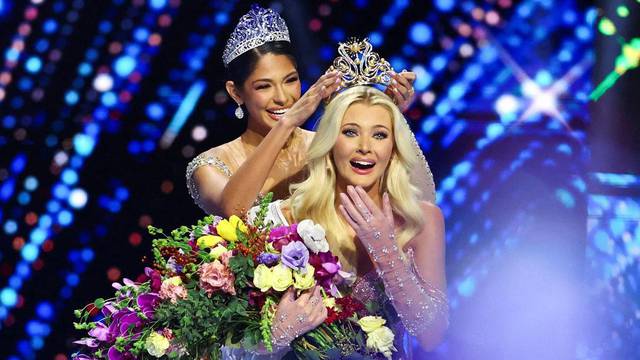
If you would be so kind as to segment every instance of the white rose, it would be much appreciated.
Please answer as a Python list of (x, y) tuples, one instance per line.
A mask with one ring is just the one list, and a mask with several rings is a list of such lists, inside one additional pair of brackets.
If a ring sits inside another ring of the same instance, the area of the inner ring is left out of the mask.
[(367, 334), (366, 347), (374, 351), (382, 353), (387, 359), (392, 359), (392, 351), (397, 351), (393, 344), (394, 338), (394, 334), (387, 326), (383, 326), (378, 328)]
[(315, 254), (321, 252), (325, 252), (329, 251), (329, 245), (325, 237), (325, 231), (320, 224), (314, 224), (312, 220), (306, 219), (298, 223), (297, 230), (298, 233), (309, 250)]

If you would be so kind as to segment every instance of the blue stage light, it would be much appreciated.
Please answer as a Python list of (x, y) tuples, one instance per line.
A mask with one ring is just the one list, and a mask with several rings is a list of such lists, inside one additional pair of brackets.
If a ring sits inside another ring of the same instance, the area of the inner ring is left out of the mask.
[(504, 125), (500, 123), (492, 123), (487, 126), (486, 130), (486, 134), (487, 138), (492, 139), (493, 139), (501, 135), (504, 131)]
[(593, 34), (593, 31), (589, 28), (585, 26), (579, 26), (575, 29), (575, 33), (578, 38), (585, 41), (590, 40)]
[(139, 28), (137, 28), (134, 32), (134, 37), (137, 41), (141, 42), (145, 42), (148, 40), (150, 33), (148, 29), (141, 27)]
[(550, 86), (553, 82), (553, 78), (551, 74), (546, 70), (541, 70), (539, 71), (538, 71), (535, 77), (535, 81), (542, 87), (546, 87)]
[(76, 91), (70, 90), (72, 91), (68, 91), (65, 95), (65, 102), (69, 105), (74, 105), (78, 102), (79, 98), (79, 97)]
[(13, 275), (9, 278), (8, 283), (8, 284), (11, 288), (18, 289), (22, 287), (22, 279), (20, 276), (16, 275)]
[(32, 262), (36, 260), (39, 254), (39, 248), (33, 244), (27, 244), (21, 249), (21, 254), (24, 260), (28, 262)]
[(218, 25), (224, 25), (228, 23), (229, 19), (228, 13), (224, 12), (219, 12), (215, 17), (215, 23)]
[(26, 165), (26, 156), (23, 154), (19, 154), (19, 155), (15, 157), (11, 164), (11, 171), (14, 173), (20, 173), (25, 169)]
[(105, 92), (101, 97), (101, 101), (104, 106), (108, 107), (112, 107), (117, 104), (118, 100), (116, 95), (113, 92), (109, 91), (110, 92)]
[(461, 296), (465, 297), (469, 297), (474, 293), (476, 285), (476, 282), (473, 276), (469, 276), (457, 285), (457, 291)]
[(420, 65), (416, 65), (411, 69), (416, 75), (416, 80), (414, 83), (414, 87), (416, 91), (421, 92), (426, 90), (431, 83), (433, 78), (431, 74), (424, 67)]
[(30, 235), (30, 239), (35, 245), (39, 245), (43, 243), (46, 239), (47, 235), (47, 231), (42, 228), (36, 228), (31, 231)]
[(42, 65), (42, 61), (37, 57), (33, 56), (28, 59), (25, 63), (25, 67), (27, 71), (32, 73), (36, 73), (41, 70)]
[(68, 198), (70, 190), (69, 190), (68, 186), (59, 183), (59, 184), (54, 185), (53, 189), (52, 190), (54, 196), (58, 199), (64, 200)]
[(39, 39), (41, 40), (38, 40), (35, 46), (37, 52), (43, 53), (44, 52), (48, 49), (49, 45), (49, 44), (48, 40), (44, 39)]
[(0, 293), (0, 301), (4, 306), (9, 307), (14, 307), (17, 302), (17, 294), (15, 290), (11, 288), (4, 288)]
[(69, 198), (69, 202), (70, 206), (76, 209), (78, 209), (83, 208), (86, 204), (88, 200), (88, 196), (85, 190), (81, 189), (78, 188), (71, 191)]
[(91, 137), (87, 135), (83, 134), (76, 134), (73, 139), (73, 143), (75, 151), (82, 156), (87, 156), (91, 154), (94, 148), (95, 144), (95, 140)]
[(149, 3), (150, 7), (157, 10), (163, 9), (167, 4), (167, 0), (150, 0)]
[(7, 220), (4, 225), (4, 232), (9, 235), (14, 234), (17, 230), (18, 227), (16, 222), (13, 220)]
[(16, 273), (21, 277), (25, 278), (29, 276), (31, 272), (31, 270), (28, 264), (24, 262), (20, 262), (16, 267)]
[(55, 32), (58, 27), (56, 20), (52, 19), (47, 19), (43, 24), (43, 31), (48, 34)]
[(570, 192), (565, 189), (557, 189), (556, 192), (556, 196), (560, 201), (560, 202), (568, 208), (572, 208), (574, 207), (576, 202), (573, 196)]
[(499, 97), (494, 104), (494, 108), (499, 115), (502, 116), (513, 114), (519, 110), (520, 104), (519, 100), (514, 95), (506, 94)]
[(5, 58), (7, 61), (14, 62), (18, 60), (20, 53), (17, 49), (13, 48), (11, 48), (7, 50), (5, 54)]
[(77, 274), (73, 273), (71, 273), (66, 276), (66, 280), (67, 284), (73, 287), (77, 286), (79, 282), (79, 278)]
[(467, 175), (471, 169), (472, 165), (470, 161), (464, 161), (454, 166), (452, 172), (454, 176), (459, 178), (463, 177)]
[(83, 76), (85, 76), (89, 75), (92, 70), (92, 66), (89, 64), (85, 62), (82, 62), (78, 67), (78, 73)]
[(16, 118), (13, 116), (9, 115), (5, 117), (4, 117), (2, 121), (2, 124), (4, 128), (10, 129), (14, 127), (16, 123)]
[(375, 31), (370, 33), (369, 38), (371, 44), (376, 47), (381, 46), (384, 40), (384, 39), (383, 35), (379, 32), (377, 31)]
[[(49, 334), (47, 333), (46, 333), (41, 336), (36, 336), (31, 339), (31, 345), (34, 350), (41, 350), (44, 345), (44, 341), (43, 336), (47, 336)], [(43, 327), (41, 331), (45, 332)]]
[(2, 201), (6, 201), (12, 196), (15, 189), (15, 179), (11, 178), (12, 179), (5, 180), (0, 187), (0, 198)]
[(81, 251), (81, 257), (83, 261), (88, 262), (92, 261), (94, 257), (94, 252), (92, 249), (86, 248)]
[(18, 82), (18, 88), (24, 92), (27, 92), (31, 90), (33, 86), (33, 82), (30, 78), (26, 77), (25, 78), (21, 78)]
[(63, 182), (68, 185), (72, 185), (76, 183), (78, 180), (78, 176), (77, 172), (72, 169), (65, 169), (62, 173), (61, 177)]
[(165, 115), (165, 111), (163, 106), (159, 103), (152, 103), (147, 106), (146, 111), (147, 116), (152, 120), (157, 121), (162, 120), (162, 119)]
[(53, 317), (54, 313), (53, 304), (47, 301), (42, 301), (36, 308), (36, 314), (45, 320), (51, 320)]
[(446, 66), (447, 62), (447, 60), (445, 56), (441, 55), (437, 55), (432, 59), (430, 64), (432, 69), (435, 71), (441, 71)]
[(451, 11), (454, 7), (455, 5), (455, 1), (451, 0), (436, 0), (435, 3), (436, 9), (437, 7), (440, 11), (447, 12)]
[(59, 210), (60, 212), (60, 207), (61, 207), (59, 202), (55, 200), (49, 200), (46, 207), (48, 212), (53, 213), (57, 213)]
[(126, 55), (120, 57), (115, 61), (114, 65), (114, 69), (117, 75), (124, 77), (128, 76), (136, 68), (137, 62), (135, 58), (131, 56)]
[(116, 198), (120, 201), (126, 201), (129, 197), (129, 190), (124, 187), (118, 187), (115, 192), (115, 194)]
[(340, 42), (345, 40), (346, 36), (346, 35), (343, 29), (339, 28), (333, 28), (330, 33), (331, 39), (335, 42)]
[(425, 23), (421, 22), (417, 22), (411, 27), (410, 32), (410, 36), (412, 41), (419, 45), (427, 45), (431, 43), (433, 39), (433, 34), (431, 28)]
[(20, 192), (18, 195), (17, 199), (19, 204), (23, 206), (27, 205), (30, 202), (31, 198), (30, 194), (26, 192)]
[(63, 226), (67, 226), (72, 223), (73, 219), (73, 217), (72, 213), (67, 210), (62, 210), (58, 215), (58, 222)]
[(42, 228), (47, 228), (51, 226), (52, 224), (52, 217), (47, 214), (41, 215), (38, 221), (38, 226)]

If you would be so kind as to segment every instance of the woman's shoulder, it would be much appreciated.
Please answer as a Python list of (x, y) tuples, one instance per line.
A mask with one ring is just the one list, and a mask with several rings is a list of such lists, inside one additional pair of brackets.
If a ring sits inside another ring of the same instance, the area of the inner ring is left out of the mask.
[(215, 167), (220, 172), (228, 177), (231, 176), (232, 172), (229, 161), (230, 155), (237, 146), (240, 137), (231, 141), (209, 149), (201, 153), (192, 159), (187, 166), (187, 177), (190, 178), (196, 170), (206, 165)]

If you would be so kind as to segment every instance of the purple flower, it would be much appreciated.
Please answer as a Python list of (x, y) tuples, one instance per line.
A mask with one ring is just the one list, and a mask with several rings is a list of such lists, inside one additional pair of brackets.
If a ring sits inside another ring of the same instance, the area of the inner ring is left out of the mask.
[(91, 336), (102, 342), (109, 342), (113, 340), (109, 338), (109, 334), (108, 327), (102, 323), (101, 322), (97, 322), (95, 328), (92, 329), (87, 333)]
[(94, 358), (84, 354), (76, 354), (72, 355), (72, 360), (94, 360)]
[(281, 258), (284, 265), (292, 269), (300, 271), (306, 271), (306, 266), (309, 260), (309, 251), (305, 245), (299, 241), (295, 241), (285, 245), (282, 249), (282, 254)]
[(72, 342), (75, 344), (82, 345), (86, 346), (90, 348), (96, 348), (100, 345), (99, 341), (93, 338), (83, 338), (83, 339)]
[(257, 261), (262, 264), (269, 266), (276, 264), (279, 258), (279, 254), (267, 253), (264, 252), (257, 256)]
[(162, 281), (160, 272), (154, 269), (147, 267), (145, 267), (145, 275), (150, 279), (150, 283), (151, 289), (154, 292), (159, 292), (160, 290), (161, 285)]
[(111, 360), (135, 360), (135, 358), (131, 353), (127, 351), (123, 352), (118, 351), (115, 346), (111, 346), (108, 352), (108, 359)]
[(270, 232), (269, 237), (269, 241), (272, 242), (275, 249), (281, 252), (283, 247), (291, 242), (296, 241), (301, 241), (301, 239), (297, 232), (297, 224), (294, 224), (290, 226), (281, 226), (273, 228)]
[(144, 315), (149, 319), (153, 319), (154, 312), (155, 308), (160, 301), (160, 296), (154, 293), (148, 293), (139, 295), (137, 299), (137, 303)]
[(312, 255), (309, 261), (315, 270), (314, 276), (318, 282), (322, 285), (325, 290), (330, 291), (332, 288), (333, 280), (341, 268), (341, 265), (337, 257), (330, 252), (322, 252), (317, 254)]

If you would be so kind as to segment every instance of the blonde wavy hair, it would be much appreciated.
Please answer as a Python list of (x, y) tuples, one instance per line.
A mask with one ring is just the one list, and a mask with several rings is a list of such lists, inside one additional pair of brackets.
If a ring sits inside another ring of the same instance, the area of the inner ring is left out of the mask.
[(391, 115), (393, 126), (394, 147), (391, 159), (381, 181), (380, 192), (388, 192), (394, 213), (403, 220), (401, 229), (396, 235), (398, 247), (403, 250), (405, 245), (421, 230), (424, 223), (423, 215), (419, 201), (420, 191), (410, 180), (411, 169), (419, 164), (413, 145), (410, 140), (413, 136), (403, 115), (389, 97), (379, 90), (369, 86), (356, 86), (339, 94), (330, 102), (318, 124), (315, 135), (308, 151), (307, 180), (291, 186), (292, 195), (289, 204), (294, 220), (311, 219), (323, 226), (333, 253), (353, 265), (357, 259), (357, 251), (355, 242), (349, 235), (350, 226), (336, 210), (335, 204), (336, 188), (336, 169), (331, 155), (332, 149), (338, 138), (344, 114), (351, 105), (359, 103), (371, 106), (383, 106)]

